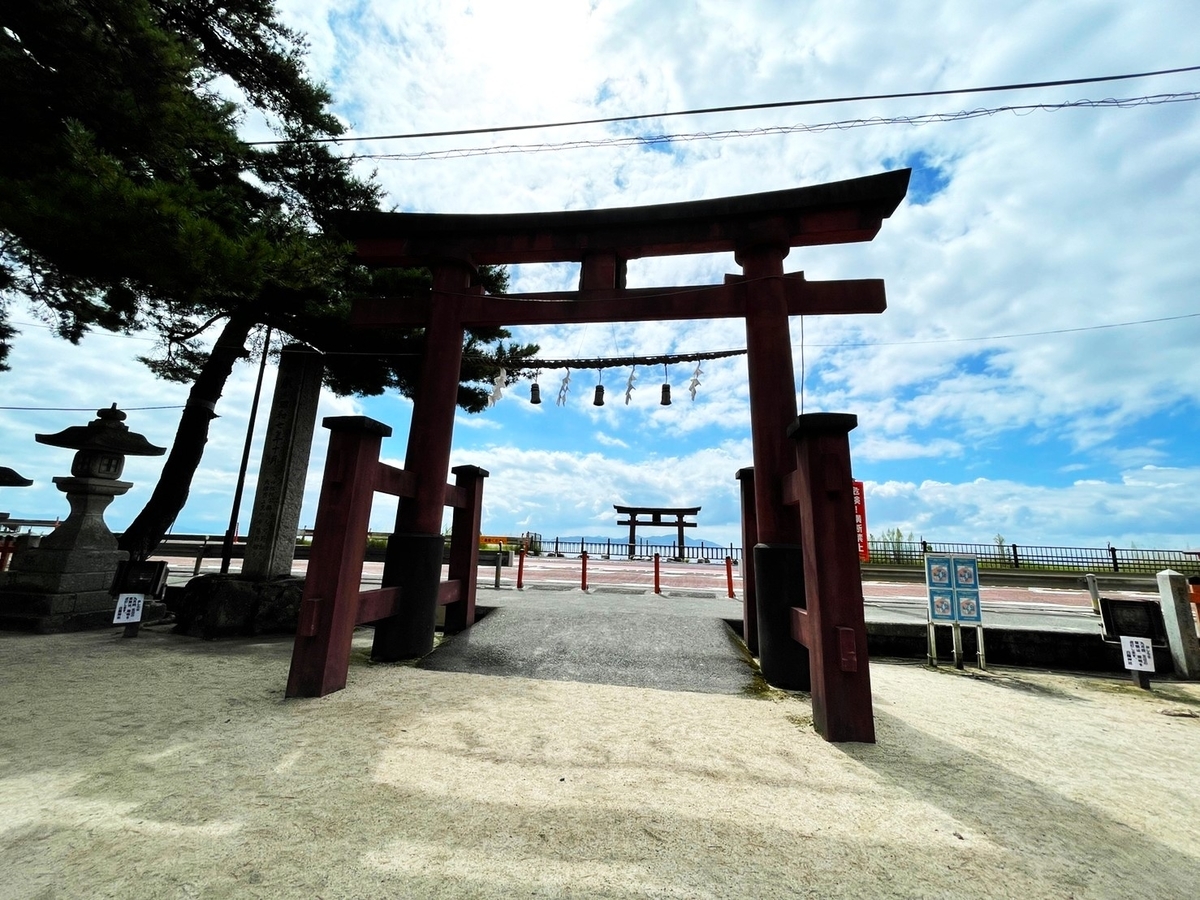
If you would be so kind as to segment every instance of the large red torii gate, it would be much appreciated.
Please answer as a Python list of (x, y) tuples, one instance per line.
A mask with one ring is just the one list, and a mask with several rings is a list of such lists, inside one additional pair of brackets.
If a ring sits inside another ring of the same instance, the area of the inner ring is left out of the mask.
[[(812, 691), (815, 728), (829, 740), (874, 741), (862, 599), (851, 493), (848, 432), (857, 423), (853, 416), (820, 413), (797, 417), (789, 316), (883, 312), (886, 305), (882, 279), (808, 282), (802, 272), (784, 274), (783, 261), (792, 247), (870, 241), (906, 195), (910, 169), (844, 181), (754, 195), (635, 208), (496, 215), (353, 213), (343, 219), (343, 229), (356, 244), (358, 259), (371, 266), (430, 267), (434, 282), (429, 296), (412, 299), (378, 298), (355, 303), (351, 319), (357, 326), (412, 326), (426, 329), (426, 347), (412, 415), (404, 471), (414, 489), (401, 498), (383, 579), (384, 588), (399, 586), (390, 614), (376, 622), (372, 656), (382, 661), (417, 657), (432, 650), (439, 589), (441, 528), (465, 329), (472, 327), (716, 318), (745, 318), (754, 471), (741, 470), (745, 547), (754, 546), (753, 566), (747, 566), (746, 641), (758, 650), (764, 677), (775, 686)], [(717, 285), (626, 289), (625, 264), (633, 258), (732, 251), (742, 270)], [(579, 291), (486, 296), (473, 280), (476, 265), (580, 262)], [(298, 677), (310, 658), (330, 656), (319, 634), (297, 639), (288, 696), (325, 694), (338, 679)]]

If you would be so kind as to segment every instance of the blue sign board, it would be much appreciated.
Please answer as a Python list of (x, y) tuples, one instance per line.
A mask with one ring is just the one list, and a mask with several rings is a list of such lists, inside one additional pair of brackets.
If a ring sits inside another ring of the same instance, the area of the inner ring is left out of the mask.
[(982, 620), (978, 578), (978, 565), (975, 557), (927, 554), (925, 558), (926, 579), (929, 596), (929, 620), (935, 622), (962, 622), (979, 624)]

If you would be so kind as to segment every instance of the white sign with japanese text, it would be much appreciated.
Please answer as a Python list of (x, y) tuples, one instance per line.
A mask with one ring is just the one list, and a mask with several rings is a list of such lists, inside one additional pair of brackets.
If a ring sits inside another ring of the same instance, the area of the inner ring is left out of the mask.
[(1151, 639), (1121, 635), (1120, 639), (1125, 668), (1132, 671), (1138, 671), (1155, 672), (1155, 667)]
[(118, 601), (114, 617), (113, 624), (130, 624), (140, 622), (142, 615), (145, 595), (138, 593), (123, 593), (118, 595)]

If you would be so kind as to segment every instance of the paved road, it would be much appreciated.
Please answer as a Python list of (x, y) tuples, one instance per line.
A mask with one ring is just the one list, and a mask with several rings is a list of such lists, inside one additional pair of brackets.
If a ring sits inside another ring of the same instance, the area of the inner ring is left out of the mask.
[[(1086, 590), (1025, 587), (987, 586), (984, 572), (980, 591), (985, 624), (993, 626), (1094, 631), (1099, 625)], [(718, 564), (661, 562), (660, 585), (668, 600), (706, 600), (717, 605), (708, 614), (716, 617), (740, 618), (742, 590), (740, 567), (733, 567), (735, 599), (729, 599), (725, 566)], [(590, 597), (613, 591), (637, 598), (637, 604), (655, 603), (653, 566), (651, 561), (606, 560), (591, 558), (588, 567)], [(863, 586), (867, 621), (919, 623), (926, 621), (924, 588), (921, 584), (866, 581)], [(527, 557), (522, 579), (529, 595), (573, 591), (581, 597), (581, 561), (577, 558)], [(494, 568), (480, 567), (479, 604), (511, 606), (516, 589), (517, 569), (514, 565), (500, 570), (500, 590), (496, 595)], [(382, 563), (366, 563), (363, 575), (364, 587), (378, 586), (381, 578)], [(192, 560), (173, 559), (173, 582), (185, 580), (192, 575)], [(1155, 593), (1105, 590), (1103, 577), (1100, 582), (1104, 595), (1149, 598)], [(307, 561), (296, 561), (293, 572), (300, 576), (306, 569)], [(202, 572), (216, 571), (216, 565), (205, 565)]]

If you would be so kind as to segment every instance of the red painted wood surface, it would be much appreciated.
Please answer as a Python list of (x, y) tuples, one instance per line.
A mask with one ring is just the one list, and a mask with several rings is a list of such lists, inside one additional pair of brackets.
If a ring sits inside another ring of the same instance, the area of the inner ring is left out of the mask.
[(466, 256), (477, 264), (498, 264), (579, 261), (602, 250), (622, 259), (731, 251), (748, 244), (767, 241), (792, 246), (807, 246), (871, 240), (905, 195), (911, 170), (903, 169), (855, 179), (758, 194), (631, 208), (493, 215), (392, 213), (350, 213), (342, 217), (340, 231), (356, 242), (359, 259), (369, 265), (404, 266), (432, 265), (451, 256)]
[(742, 565), (743, 597), (743, 638), (751, 654), (757, 656), (759, 651), (757, 607), (755, 577), (753, 561), (753, 547), (758, 543), (757, 520), (755, 512), (754, 471), (752, 467), (745, 467), (735, 474), (740, 483), (741, 527), (743, 552)]
[(375, 622), (393, 615), (397, 603), (399, 599), (399, 589), (394, 587), (359, 592), (357, 599), (358, 608), (356, 618), (356, 624), (366, 624)]
[(432, 312), (426, 328), (426, 341), (419, 384), (415, 395), (404, 468), (416, 477), (416, 495), (412, 502), (401, 503), (398, 511), (396, 532), (430, 534), (440, 533), (458, 393), (464, 329), (457, 310), (459, 295), (470, 292), (470, 269), (461, 263), (437, 265), (433, 270)]
[[(326, 418), (325, 422), (331, 433), (286, 696), (321, 696), (345, 687), (354, 626), (369, 623), (386, 624), (400, 608), (400, 589), (395, 586), (360, 592), (371, 502), (376, 490), (411, 498), (417, 481), (413, 473), (377, 462), (382, 438), (391, 434), (390, 426), (362, 417)], [(441, 494), (462, 504), (455, 510), (449, 580), (440, 583), (434, 602), (447, 607), (448, 629), (463, 628), (474, 622), (476, 575), (483, 481), (489, 473), (474, 466), (455, 467), (456, 485), (442, 485)]]
[(812, 680), (811, 693), (815, 728), (829, 741), (875, 742), (861, 576), (856, 537), (848, 433), (858, 424), (854, 415), (818, 413), (799, 417), (787, 432), (795, 442), (798, 495), (803, 552), (806, 610), (793, 610), (793, 636), (809, 649)]
[(457, 603), (462, 599), (463, 589), (462, 581), (457, 579), (451, 579), (441, 583), (439, 588), (438, 601), (439, 605), (444, 606), (449, 606)]
[(378, 463), (375, 472), (375, 479), (374, 490), (386, 494), (403, 497), (411, 497), (415, 495), (416, 489), (416, 479), (412, 472), (382, 463)]
[[(458, 393), (464, 331), (458, 309), (463, 296), (481, 290), (470, 286), (472, 268), (468, 261), (462, 259), (432, 265), (431, 313), (425, 327), (425, 340), (420, 379), (415, 393), (404, 467), (416, 477), (415, 496), (398, 504), (395, 533), (430, 536), (440, 534)], [(433, 648), (433, 615), (438, 604), (438, 596), (418, 596), (406, 595), (397, 615), (376, 624), (372, 652), (374, 659), (393, 660)], [(383, 573), (383, 586), (395, 586), (411, 572), (403, 559), (389, 557)], [(429, 629), (427, 636), (414, 633)]]
[(455, 508), (452, 517), (450, 557), (448, 569), (448, 579), (462, 583), (459, 601), (446, 606), (444, 625), (445, 633), (457, 633), (475, 622), (475, 602), (478, 572), (479, 539), (481, 524), (483, 484), (489, 473), (484, 469), (473, 466), (457, 466), (452, 470), (455, 477), (455, 488), (462, 496), (463, 504)]
[(352, 636), (358, 613), (358, 596), (381, 439), (391, 434), (390, 426), (364, 417), (326, 418), (323, 423), (331, 431), (302, 604), (312, 623), (296, 635), (286, 697), (321, 696), (345, 687)]
[[(732, 275), (721, 285), (664, 287), (628, 290), (615, 288), (569, 292), (510, 294), (499, 296), (459, 295), (458, 311), (464, 326), (507, 326), (632, 321), (660, 321), (705, 318), (744, 317), (755, 287), (742, 276)], [(881, 313), (887, 308), (884, 281), (877, 279), (807, 282), (802, 272), (782, 274), (781, 287), (788, 315), (813, 315)], [(429, 321), (435, 301), (429, 296), (402, 299), (372, 298), (355, 301), (350, 321), (356, 326), (423, 326)]]
[(786, 246), (759, 246), (738, 251), (736, 257), (750, 283), (751, 296), (746, 314), (747, 360), (758, 542), (764, 543), (793, 544), (800, 531), (797, 511), (783, 502), (783, 479), (795, 466), (795, 450), (786, 435), (786, 428), (796, 419), (796, 397), (787, 309), (780, 277), (783, 273), (783, 259), (788, 251)]

